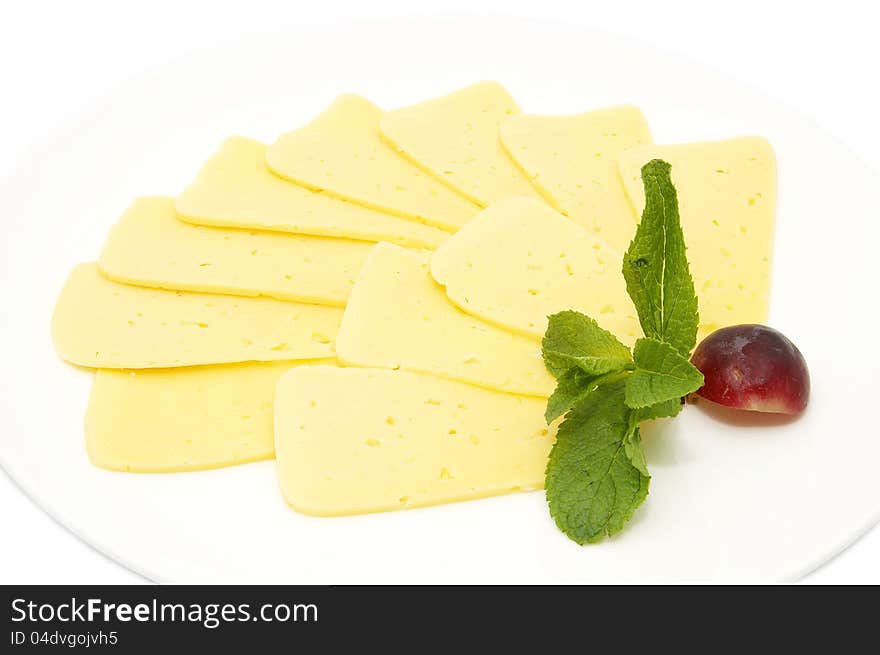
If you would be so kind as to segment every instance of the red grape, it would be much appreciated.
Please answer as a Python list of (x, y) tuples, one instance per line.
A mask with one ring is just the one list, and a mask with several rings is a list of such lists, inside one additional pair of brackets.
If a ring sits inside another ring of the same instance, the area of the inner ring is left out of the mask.
[(692, 355), (692, 363), (703, 373), (705, 380), (704, 386), (696, 392), (699, 396), (722, 405), (745, 410), (790, 414), (797, 414), (806, 408), (810, 391), (810, 379), (805, 360), (799, 350), (788, 338), (778, 331), (763, 325), (749, 324), (722, 328), (707, 336), (698, 346)]

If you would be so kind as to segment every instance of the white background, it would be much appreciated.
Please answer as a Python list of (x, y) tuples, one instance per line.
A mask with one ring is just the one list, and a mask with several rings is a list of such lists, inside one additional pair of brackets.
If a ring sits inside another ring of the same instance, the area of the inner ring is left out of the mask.
[[(501, 14), (559, 20), (630, 36), (697, 59), (803, 111), (855, 149), (880, 171), (880, 99), (876, 73), (880, 49), (871, 2), (840, 0), (830, 4), (742, 0), (724, 4), (683, 0), (590, 2), (585, 0), (522, 2), (516, 0), (372, 1), (273, 2), (256, 0), (237, 2), (154, 1), (141, 3), (81, 0), (77, 1), (4, 3), (0, 18), (0, 176), (15, 168), (17, 157), (68, 116), (85, 108), (125, 79), (188, 52), (254, 33), (283, 30), (285, 26), (356, 19), (447, 14)], [(24, 497), (7, 477), (0, 472), (0, 583), (134, 583), (143, 581), (74, 538)], [(875, 530), (806, 580), (815, 583), (880, 583), (880, 528)], [(845, 317), (841, 318), (841, 348), (845, 348)], [(584, 67), (601, 66), (601, 62), (584, 62)], [(291, 62), (292, 81), (299, 62)], [(842, 449), (847, 435), (840, 435)]]

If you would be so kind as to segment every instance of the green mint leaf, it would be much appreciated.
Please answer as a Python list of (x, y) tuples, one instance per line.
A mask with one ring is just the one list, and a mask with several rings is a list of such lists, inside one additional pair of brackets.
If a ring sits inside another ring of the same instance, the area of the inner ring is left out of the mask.
[[(631, 411), (624, 403), (625, 380), (621, 377), (602, 384), (571, 409), (558, 430), (556, 442), (551, 451), (546, 472), (546, 494), (551, 514), (560, 530), (579, 544), (591, 543), (620, 531), (647, 495), (650, 477), (633, 464), (625, 443), (631, 431)], [(637, 460), (641, 449), (635, 437), (631, 436), (630, 450)]]
[(592, 319), (579, 312), (568, 310), (549, 316), (548, 327), (542, 342), (542, 348), (545, 366), (557, 379), (570, 369), (576, 367), (591, 375), (600, 375), (629, 367), (632, 361), (631, 354), (628, 348), (609, 332), (603, 329)]
[(681, 412), (683, 405), (680, 398), (673, 398), (666, 401), (634, 410), (635, 418), (637, 422), (662, 418), (669, 418), (677, 416)]
[(564, 414), (589, 393), (595, 389), (595, 382), (599, 376), (593, 376), (578, 368), (571, 368), (560, 376), (555, 390), (548, 400), (545, 412), (545, 419), (548, 424)]
[(545, 419), (548, 424), (564, 414), (607, 380), (612, 379), (619, 375), (621, 371), (615, 371), (597, 376), (591, 375), (578, 368), (571, 368), (560, 376), (555, 390), (548, 400), (547, 406), (545, 410)]
[(624, 257), (623, 272), (628, 292), (636, 308), (643, 331), (646, 336), (671, 344), (684, 356), (688, 356), (695, 345), (698, 323), (697, 301), (686, 255), (686, 249), (679, 216), (677, 195), (670, 176), (671, 165), (664, 161), (655, 159), (644, 165), (641, 172), (645, 191), (645, 207), (635, 236)]
[(641, 444), (641, 436), (637, 421), (632, 421), (631, 427), (624, 440), (624, 450), (626, 455), (634, 467), (644, 476), (650, 478), (647, 468), (647, 462)]
[(636, 369), (626, 380), (625, 399), (628, 406), (632, 408), (645, 408), (674, 399), (678, 399), (700, 388), (704, 381), (702, 373), (688, 360), (669, 344), (648, 338), (643, 338), (636, 341), (633, 354)]

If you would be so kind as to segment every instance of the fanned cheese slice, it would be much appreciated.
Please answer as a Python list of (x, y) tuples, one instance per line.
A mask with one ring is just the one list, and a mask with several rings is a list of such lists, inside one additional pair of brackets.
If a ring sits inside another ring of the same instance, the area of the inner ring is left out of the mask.
[(331, 305), (344, 306), (358, 272), (372, 246), (369, 242), (197, 226), (177, 220), (172, 199), (155, 197), (137, 199), (112, 229), (104, 246), (98, 263), (102, 273), (118, 282), (168, 289), (250, 296), (266, 296), (282, 300)]
[(290, 362), (268, 362), (146, 370), (102, 369), (96, 371), (85, 422), (87, 449), (93, 465), (112, 470), (138, 472), (160, 472), (189, 471), (233, 465), (272, 458), (274, 453), (273, 404), (276, 383), (283, 374), (295, 365)]
[(578, 310), (592, 317), (622, 340), (632, 343), (641, 333), (634, 308), (627, 294), (621, 270), (621, 257), (594, 234), (579, 226), (537, 200), (519, 197), (505, 199), (487, 208), (441, 246), (431, 257), (431, 273), (438, 283), (445, 286), (447, 296), (464, 311), (511, 330), (540, 338), (546, 330), (548, 315), (568, 309)]
[(410, 247), (434, 247), (448, 236), (447, 232), (320, 193), (282, 179), (271, 172), (266, 165), (266, 145), (243, 137), (231, 137), (224, 142), (218, 151), (205, 164), (194, 181), (176, 200), (176, 209), (182, 219), (192, 223), (211, 226), (255, 229), (373, 241), (387, 241)]
[(482, 82), (457, 91), (448, 95), (386, 113), (380, 123), (381, 132), (403, 155), (475, 202), (483, 206), (509, 195), (527, 195), (540, 196), (501, 146), (498, 133), (499, 124), (504, 120), (520, 113), (518, 106), (503, 86), (495, 82)]
[(776, 168), (774, 151), (765, 138), (743, 137), (724, 141), (641, 147), (623, 153), (620, 158), (621, 175), (635, 207), (640, 214), (644, 207), (644, 189), (640, 173), (642, 165), (657, 157), (670, 163), (672, 179), (676, 187), (688, 258), (699, 302), (700, 335), (704, 336), (720, 327), (737, 324), (766, 322), (769, 302), (776, 195)]
[(500, 129), (501, 140), (508, 152), (550, 202), (565, 215), (602, 238), (620, 253), (625, 251), (634, 235), (637, 221), (622, 186), (617, 168), (617, 156), (624, 150), (651, 141), (649, 129), (643, 115), (637, 108), (625, 106), (572, 115), (522, 115), (503, 122)]
[(267, 151), (267, 163), (272, 170), (283, 177), (381, 211), (386, 211), (444, 229), (455, 230), (476, 214), (478, 206), (408, 162), (382, 140), (378, 127), (384, 112), (367, 100), (356, 95), (345, 95), (338, 98), (327, 110), (306, 126), (281, 136)]
[(313, 515), (341, 515), (402, 509), (542, 488), (548, 455), (555, 438), (555, 426), (548, 427), (543, 419), (544, 402), (539, 399), (501, 393), (413, 372), (315, 366), (296, 368), (283, 376), (276, 391), (275, 428), (277, 467), (283, 496), (296, 510)]
[(544, 366), (538, 341), (505, 331), (465, 314), (449, 301), (441, 288), (431, 278), (426, 260), (415, 253), (390, 244), (378, 244), (368, 257), (350, 297), (337, 338), (337, 354), (343, 362), (359, 366), (406, 369), (433, 374), (498, 390), (546, 397), (553, 391), (554, 381)]
[(99, 368), (155, 368), (248, 361), (296, 360), (330, 357), (334, 355), (333, 343), (342, 313), (341, 308), (284, 302), (266, 298), (250, 298), (152, 289), (116, 283), (102, 276), (93, 262), (77, 266), (70, 275), (55, 308), (52, 327), (56, 348), (63, 359), (81, 366)]

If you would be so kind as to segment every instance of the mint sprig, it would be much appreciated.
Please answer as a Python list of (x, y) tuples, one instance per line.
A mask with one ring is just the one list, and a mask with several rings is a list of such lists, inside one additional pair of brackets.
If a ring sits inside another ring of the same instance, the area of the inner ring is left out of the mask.
[(647, 407), (635, 410), (635, 416), (637, 422), (662, 418), (671, 418), (676, 416), (681, 412), (683, 405), (681, 398), (675, 398), (667, 401), (658, 403)]
[(679, 399), (685, 395), (701, 387), (704, 381), (702, 373), (697, 369), (670, 344), (649, 338), (638, 339), (632, 352), (636, 368), (626, 381), (625, 403), (630, 407), (637, 409), (646, 408), (675, 399)]
[(687, 357), (695, 345), (698, 325), (698, 309), (694, 286), (685, 252), (685, 243), (680, 221), (676, 189), (671, 181), (671, 165), (662, 160), (653, 160), (643, 166), (641, 173), (645, 191), (646, 204), (636, 234), (623, 259), (623, 274), (628, 292), (635, 306), (645, 336), (670, 344)]
[[(557, 433), (557, 440), (552, 450), (546, 472), (546, 492), (551, 514), (562, 531), (579, 544), (592, 543), (621, 530), (648, 493), (649, 477), (636, 466), (627, 451), (626, 440), (630, 432), (630, 409), (624, 404), (625, 380), (619, 376), (589, 394), (567, 414)], [(641, 449), (636, 443), (631, 448)]]
[(542, 342), (542, 349), (545, 366), (557, 379), (570, 369), (576, 367), (589, 375), (600, 375), (625, 368), (632, 362), (632, 355), (629, 349), (612, 334), (599, 326), (595, 320), (576, 311), (568, 310), (550, 316), (547, 330)]
[(551, 315), (542, 344), (545, 366), (557, 379), (557, 388), (548, 401), (545, 416), (548, 423), (564, 415), (546, 470), (545, 489), (550, 512), (561, 531), (579, 544), (591, 543), (620, 531), (647, 495), (650, 481), (639, 425), (646, 420), (676, 416), (682, 409), (681, 398), (703, 386), (703, 375), (688, 361), (696, 340), (698, 321), (697, 300), (687, 261), (675, 187), (671, 180), (671, 166), (663, 160), (652, 160), (641, 169), (647, 202), (636, 234), (623, 260), (623, 275), (645, 336), (637, 341), (633, 352), (589, 317), (572, 310)]
[(648, 472), (646, 459), (641, 444), (641, 435), (638, 424), (638, 412), (633, 412), (630, 416), (630, 429), (624, 439), (624, 451), (627, 456), (634, 467), (642, 473), (646, 478), (651, 479)]
[(545, 418), (548, 424), (569, 411), (574, 405), (578, 403), (599, 386), (597, 382), (602, 376), (594, 376), (586, 373), (578, 367), (569, 369), (557, 379), (557, 386), (553, 394), (549, 397), (545, 413)]

